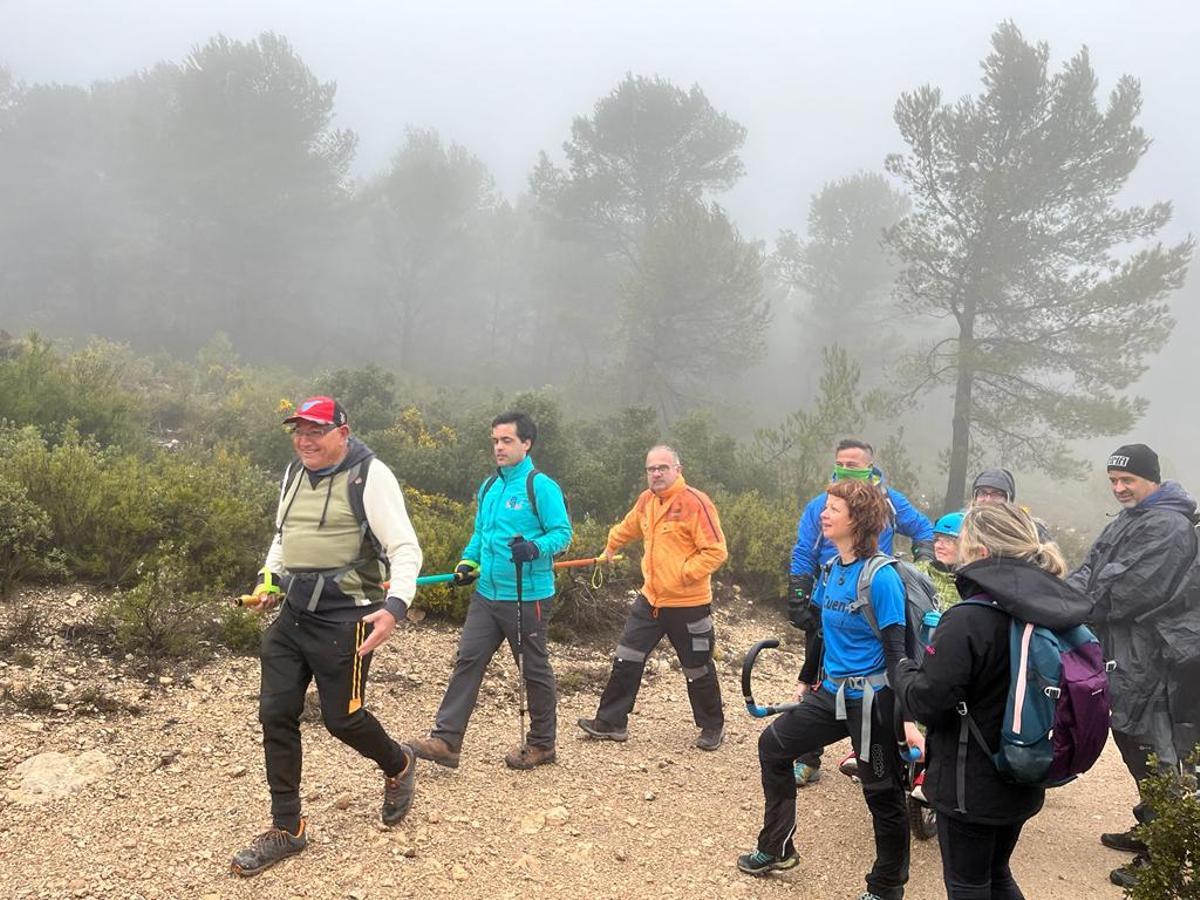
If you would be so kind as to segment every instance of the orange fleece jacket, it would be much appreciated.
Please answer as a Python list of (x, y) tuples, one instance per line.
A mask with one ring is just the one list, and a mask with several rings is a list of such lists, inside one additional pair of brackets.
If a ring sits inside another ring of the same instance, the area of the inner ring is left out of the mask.
[(711, 574), (726, 560), (728, 553), (716, 509), (707, 494), (687, 486), (682, 475), (660, 496), (649, 490), (644, 491), (624, 519), (609, 531), (606, 550), (615, 552), (628, 543), (639, 538), (645, 540), (642, 567), (644, 582), (641, 592), (653, 607), (689, 607), (712, 603)]

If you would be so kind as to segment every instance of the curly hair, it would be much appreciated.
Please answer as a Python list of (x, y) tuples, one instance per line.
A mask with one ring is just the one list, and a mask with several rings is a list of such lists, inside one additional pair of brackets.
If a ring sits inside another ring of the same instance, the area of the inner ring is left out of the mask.
[(886, 527), (890, 511), (887, 499), (877, 485), (857, 480), (845, 480), (829, 484), (825, 490), (828, 495), (840, 498), (847, 504), (853, 536), (853, 550), (857, 559), (866, 559), (875, 554), (878, 548), (879, 535)]

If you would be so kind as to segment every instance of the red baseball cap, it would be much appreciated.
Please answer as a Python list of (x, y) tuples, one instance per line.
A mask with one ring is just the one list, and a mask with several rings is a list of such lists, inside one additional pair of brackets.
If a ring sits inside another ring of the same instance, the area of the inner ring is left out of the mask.
[(300, 403), (295, 413), (284, 419), (284, 424), (305, 421), (325, 425), (341, 426), (347, 424), (347, 416), (341, 405), (331, 397), (325, 396), (316, 396), (307, 399)]

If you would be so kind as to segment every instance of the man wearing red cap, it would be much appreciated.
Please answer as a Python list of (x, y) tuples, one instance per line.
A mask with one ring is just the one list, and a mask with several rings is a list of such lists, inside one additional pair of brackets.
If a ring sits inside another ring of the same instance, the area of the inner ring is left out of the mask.
[(259, 718), (262, 725), (267, 777), (271, 795), (272, 827), (232, 857), (231, 867), (238, 875), (251, 876), (307, 846), (306, 821), (300, 814), (301, 744), (299, 722), (308, 685), (315, 677), (324, 722), (330, 733), (376, 763), (385, 775), (381, 819), (386, 826), (402, 821), (412, 802), (416, 765), (411, 749), (391, 738), (363, 704), (372, 651), (387, 640), (414, 595), (422, 555), (395, 475), (361, 442), (351, 436), (346, 413), (333, 398), (320, 396), (306, 399), (288, 419), (296, 456), (284, 475), (275, 522), (276, 530), (254, 593), (256, 611), (281, 607), (280, 614), (263, 635)]

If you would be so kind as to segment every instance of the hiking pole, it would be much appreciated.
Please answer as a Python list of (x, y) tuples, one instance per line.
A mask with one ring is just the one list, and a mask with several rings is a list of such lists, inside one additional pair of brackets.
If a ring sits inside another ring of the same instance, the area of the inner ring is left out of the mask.
[[(517, 746), (522, 748), (525, 744), (525, 689), (523, 671), (523, 563), (514, 561), (515, 568), (517, 608), (516, 615), (516, 660), (518, 675), (519, 737)], [(512, 539), (511, 544), (524, 539), (519, 535)]]
[(741, 686), (748, 713), (756, 718), (763, 718), (794, 709), (801, 705), (797, 702), (788, 702), (776, 705), (762, 706), (757, 705), (752, 694), (751, 683), (751, 673), (757, 657), (761, 650), (779, 647), (779, 640), (771, 638), (759, 641), (752, 646), (744, 658), (741, 675)]
[[(606, 561), (605, 555), (594, 557), (555, 561), (552, 566), (556, 569), (580, 568), (592, 565), (598, 565)], [(624, 559), (624, 554), (615, 554), (612, 558), (613, 562)]]
[[(416, 586), (421, 586), (452, 582), (456, 576), (453, 572), (419, 576), (416, 580)], [(236, 607), (254, 607), (259, 605), (258, 594), (244, 594), (232, 601)], [(381, 585), (385, 590), (390, 586), (390, 582), (385, 582)]]

